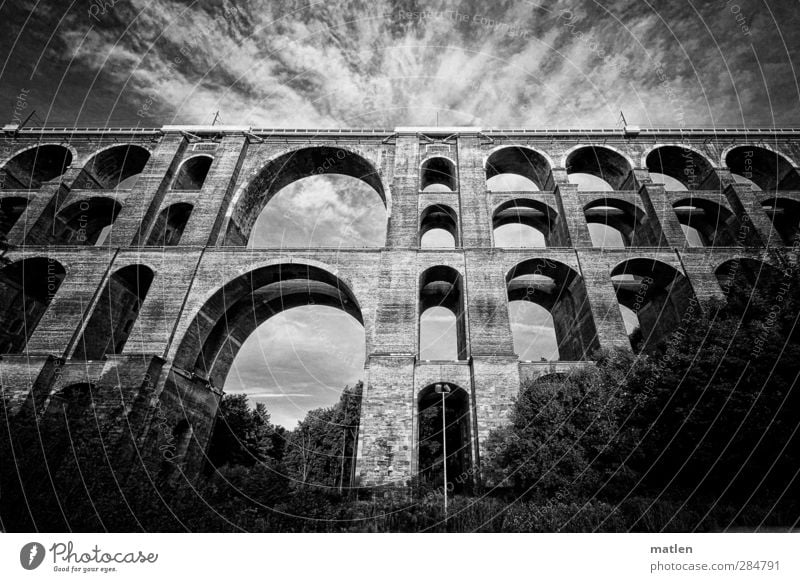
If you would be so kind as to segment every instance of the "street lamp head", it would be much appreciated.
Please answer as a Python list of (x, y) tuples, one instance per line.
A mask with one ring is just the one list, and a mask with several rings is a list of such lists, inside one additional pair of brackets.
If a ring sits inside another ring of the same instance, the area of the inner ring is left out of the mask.
[(451, 393), (451, 387), (446, 383), (442, 384), (436, 384), (435, 387), (435, 392), (438, 394), (447, 394)]

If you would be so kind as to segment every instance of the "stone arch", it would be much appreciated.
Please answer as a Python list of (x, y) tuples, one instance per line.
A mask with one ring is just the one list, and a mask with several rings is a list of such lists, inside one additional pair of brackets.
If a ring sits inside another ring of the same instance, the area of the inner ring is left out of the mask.
[(562, 241), (561, 234), (558, 230), (558, 212), (547, 204), (535, 200), (518, 198), (504, 202), (495, 209), (492, 220), (493, 230), (512, 224), (517, 224), (532, 228), (540, 233), (544, 240), (544, 246), (558, 246)]
[(271, 317), (285, 310), (306, 305), (321, 305), (337, 308), (347, 313), (363, 325), (364, 321), (359, 303), (348, 285), (341, 279), (326, 268), (302, 263), (279, 263), (259, 267), (230, 280), (208, 297), (190, 323), (179, 344), (174, 359), (174, 365), (209, 381), (213, 386), (222, 387), (239, 349), (250, 334)]
[(643, 165), (652, 173), (658, 173), (672, 178), (682, 183), (687, 190), (720, 190), (720, 183), (711, 161), (706, 156), (695, 149), (686, 145), (666, 144), (655, 146), (643, 155)]
[(699, 239), (703, 246), (711, 247), (718, 246), (743, 246), (752, 239), (743, 228), (738, 218), (731, 210), (715, 201), (700, 197), (690, 197), (673, 202), (673, 208), (691, 246), (692, 238), (690, 231), (694, 231)]
[(10, 232), (19, 219), (24, 213), (27, 208), (29, 201), (27, 198), (14, 196), (11, 196), (0, 199), (0, 240), (6, 237)]
[(97, 300), (74, 350), (73, 358), (85, 360), (100, 360), (111, 354), (118, 354), (122, 352), (140, 312), (140, 308), (146, 297), (154, 278), (154, 272), (147, 266), (140, 264), (134, 264), (117, 269), (108, 279)]
[(419, 236), (418, 243), (420, 247), (423, 247), (423, 237), (429, 232), (433, 230), (444, 230), (452, 236), (452, 247), (456, 247), (460, 246), (458, 232), (458, 221), (456, 213), (450, 206), (442, 204), (432, 204), (424, 209), (420, 216)]
[(740, 145), (727, 149), (723, 154), (724, 163), (733, 174), (746, 178), (756, 184), (763, 191), (785, 190), (800, 190), (800, 174), (788, 158), (765, 145)]
[[(644, 211), (637, 205), (622, 199), (614, 198), (600, 198), (590, 202), (584, 206), (584, 214), (588, 225), (598, 224), (610, 228), (619, 233), (624, 247), (637, 246), (657, 247), (659, 241), (647, 222), (647, 217)], [(598, 244), (598, 234), (590, 229), (594, 246), (598, 247), (615, 245)]]
[(204, 183), (214, 158), (206, 154), (198, 154), (184, 160), (178, 170), (172, 184), (172, 190), (200, 190)]
[(22, 353), (27, 343), (56, 294), (66, 275), (64, 267), (54, 259), (42, 257), (33, 257), (16, 261), (0, 269), (0, 353)]
[(613, 190), (631, 189), (629, 179), (633, 166), (629, 157), (611, 146), (580, 145), (573, 148), (564, 156), (564, 166), (568, 175), (576, 173), (587, 174), (600, 178), (609, 184)]
[(73, 152), (62, 144), (43, 144), (24, 149), (17, 153), (5, 163), (0, 171), (0, 189), (39, 189), (43, 183), (59, 178), (73, 162)]
[(781, 237), (783, 241), (786, 245), (793, 245), (800, 235), (800, 201), (785, 197), (780, 197), (776, 196), (767, 198), (761, 202), (762, 208), (771, 220), (775, 229)]
[(131, 182), (143, 171), (150, 157), (150, 152), (144, 147), (133, 144), (111, 146), (103, 149), (96, 153), (86, 162), (72, 187), (78, 189), (126, 189), (132, 186)]
[(417, 344), (421, 346), (421, 340), (423, 333), (423, 327), (427, 325), (423, 318), (428, 310), (435, 308), (443, 308), (452, 313), (455, 318), (456, 346), (457, 360), (467, 360), (466, 315), (462, 275), (454, 268), (442, 265), (427, 268), (419, 277), (419, 328), (420, 340)]
[[(459, 476), (470, 475), (473, 456), (472, 418), (471, 399), (468, 391), (453, 383), (447, 382), (438, 382), (425, 387), (417, 394), (417, 441), (416, 445), (418, 476), (421, 481), (433, 486), (440, 486), (444, 484), (443, 473), (443, 460), (447, 465), (448, 482), (453, 483), (457, 492), (471, 486), (472, 479), (458, 479)], [(444, 460), (442, 442), (446, 444), (447, 456)], [(437, 388), (450, 391), (448, 393), (437, 392)], [(444, 402), (444, 415), (441, 413)]]
[(546, 190), (552, 169), (552, 161), (546, 155), (526, 146), (509, 145), (497, 148), (491, 152), (484, 164), (488, 189), (488, 181), (497, 176), (508, 174), (520, 176), (534, 183), (539, 190)]
[(105, 197), (94, 197), (72, 203), (57, 213), (54, 219), (52, 230), (48, 233), (50, 244), (94, 245), (102, 243), (109, 229), (115, 220), (122, 208), (119, 202), (111, 198)]
[(341, 174), (362, 180), (378, 194), (385, 208), (387, 201), (381, 177), (373, 164), (359, 154), (345, 148), (326, 146), (313, 146), (290, 151), (280, 155), (267, 162), (251, 179), (246, 185), (242, 186), (234, 197), (227, 213), (228, 221), (223, 246), (246, 246), (256, 220), (273, 196), (286, 186), (300, 179), (321, 174)]
[(147, 241), (146, 246), (174, 246), (178, 245), (193, 209), (193, 205), (186, 202), (178, 202), (167, 207), (160, 212), (153, 226)]
[(457, 178), (456, 165), (450, 158), (443, 156), (435, 156), (425, 159), (420, 165), (420, 191), (426, 191), (429, 187), (438, 185), (451, 192), (458, 190), (458, 182)]
[(577, 272), (566, 264), (546, 258), (532, 258), (519, 263), (506, 274), (508, 301), (529, 301), (539, 305), (549, 312), (552, 316), (558, 349), (558, 360), (577, 361), (589, 359), (594, 351), (599, 348), (596, 330), (583, 280)]
[(641, 336), (641, 345), (632, 333), (631, 342), (635, 349), (648, 347), (653, 348), (663, 343), (671, 332), (678, 328), (695, 298), (694, 292), (687, 277), (674, 267), (656, 259), (632, 258), (621, 262), (612, 269), (610, 275), (619, 304), (629, 309), (638, 319), (638, 332)]

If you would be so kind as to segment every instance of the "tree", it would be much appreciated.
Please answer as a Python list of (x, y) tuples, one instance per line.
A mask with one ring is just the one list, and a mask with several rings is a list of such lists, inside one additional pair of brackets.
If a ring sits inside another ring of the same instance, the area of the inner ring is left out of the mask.
[(213, 466), (217, 467), (227, 464), (249, 466), (259, 463), (279, 461), (283, 451), (276, 444), (275, 436), (279, 433), (270, 421), (269, 415), (263, 403), (257, 403), (255, 409), (250, 408), (246, 394), (233, 394), (224, 396), (221, 402), (209, 449), (209, 459)]

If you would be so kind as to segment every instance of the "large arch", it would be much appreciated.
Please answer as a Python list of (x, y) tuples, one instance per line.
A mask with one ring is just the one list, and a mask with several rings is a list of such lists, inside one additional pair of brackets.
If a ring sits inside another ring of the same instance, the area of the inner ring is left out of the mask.
[(172, 190), (200, 190), (204, 183), (214, 158), (205, 154), (200, 154), (189, 158), (183, 161), (173, 181), (172, 186)]
[(71, 164), (73, 159), (72, 153), (67, 147), (51, 144), (46, 144), (24, 150), (13, 157), (0, 169), (0, 189), (38, 189), (44, 183), (55, 179), (62, 175)]
[[(712, 165), (708, 159), (693, 149), (676, 145), (663, 145), (655, 148), (648, 153), (645, 159), (645, 165), (652, 174), (660, 174), (678, 181), (688, 190), (716, 190), (720, 189), (720, 183)], [(654, 176), (654, 182), (658, 181)]]
[(50, 304), (66, 275), (65, 270), (61, 264), (51, 258), (35, 257), (14, 262), (0, 269), (0, 353), (22, 353), (27, 343)]
[(602, 146), (581, 146), (569, 153), (565, 159), (565, 165), (568, 175), (575, 174), (587, 174), (603, 180), (614, 190), (632, 189), (632, 185), (627, 185), (632, 169), (630, 161), (625, 156), (611, 148)]
[(455, 352), (458, 360), (467, 360), (467, 348), (464, 295), (462, 277), (460, 273), (451, 267), (439, 265), (428, 268), (420, 275), (419, 286), (420, 350), (420, 357), (426, 359), (422, 350), (422, 336), (432, 324), (426, 318), (426, 311), (443, 308), (453, 314), (454, 319), (452, 323), (455, 328)]
[(147, 241), (146, 246), (174, 246), (178, 245), (193, 209), (191, 204), (184, 202), (180, 202), (171, 205), (160, 212), (152, 229)]
[(591, 225), (601, 225), (619, 233), (623, 247), (637, 246), (654, 247), (658, 246), (658, 239), (648, 223), (646, 214), (640, 207), (630, 202), (616, 198), (601, 198), (592, 201), (584, 206), (584, 214), (587, 222), (590, 226), (590, 232), (594, 246), (598, 247), (609, 246), (619, 246), (602, 244), (596, 233), (592, 231)]
[[(454, 484), (456, 493), (471, 486), (471, 479), (456, 480), (458, 476), (471, 475), (473, 453), (472, 422), (471, 408), (469, 392), (452, 383), (442, 382), (427, 386), (420, 391), (417, 398), (417, 470), (420, 481), (434, 487), (444, 486), (444, 463), (447, 467), (448, 481)], [(444, 456), (444, 448), (442, 444), (446, 444), (446, 460)]]
[(122, 352), (140, 312), (140, 308), (146, 297), (154, 277), (154, 272), (146, 265), (134, 264), (119, 269), (111, 275), (99, 297), (73, 353), (73, 358), (87, 360), (99, 360), (110, 354), (118, 354)]
[[(532, 229), (540, 233), (543, 239), (543, 247), (559, 246), (563, 243), (561, 235), (557, 227), (558, 213), (550, 206), (538, 201), (527, 199), (513, 199), (500, 204), (495, 210), (493, 216), (493, 228), (496, 236), (498, 230), (509, 225), (518, 225)], [(496, 242), (495, 246), (505, 246)]]
[(713, 247), (718, 246), (726, 247), (743, 246), (753, 238), (748, 230), (743, 229), (738, 217), (729, 209), (714, 201), (699, 197), (691, 197), (673, 202), (673, 208), (686, 236), (690, 246), (695, 246), (692, 233), (699, 239), (699, 246)]
[(642, 346), (636, 346), (637, 340), (632, 335), (631, 340), (634, 348), (655, 347), (663, 343), (671, 332), (678, 328), (687, 311), (690, 303), (694, 298), (694, 292), (687, 278), (672, 266), (655, 259), (634, 258), (623, 261), (613, 268), (610, 274), (619, 304), (629, 309), (638, 321), (638, 334), (641, 334)]
[(785, 190), (800, 190), (800, 175), (789, 160), (784, 156), (767, 148), (750, 145), (733, 147), (725, 154), (725, 163), (734, 175), (753, 182), (757, 187), (764, 191)]
[(452, 192), (458, 190), (458, 182), (456, 174), (456, 166), (450, 159), (442, 156), (438, 156), (429, 158), (422, 162), (420, 169), (420, 191), (445, 191)]
[(84, 166), (72, 187), (79, 189), (128, 189), (144, 169), (150, 157), (150, 152), (144, 147), (131, 144), (113, 146), (103, 150), (94, 155)]
[(245, 273), (226, 283), (207, 299), (191, 322), (179, 344), (174, 360), (176, 366), (206, 379), (219, 389), (223, 386), (240, 347), (252, 332), (271, 317), (285, 310), (308, 305), (321, 305), (337, 308), (350, 315), (363, 325), (364, 321), (359, 303), (347, 284), (325, 268), (299, 263), (264, 266)]
[[(546, 157), (532, 149), (521, 146), (504, 146), (492, 152), (486, 161), (485, 166), (487, 185), (487, 189), (495, 190), (489, 186), (489, 181), (499, 176), (510, 175), (521, 177), (533, 183), (538, 190), (545, 190), (551, 173), (551, 165)], [(531, 188), (520, 188), (520, 190), (527, 190)]]
[(92, 245), (101, 244), (111, 226), (121, 210), (121, 206), (115, 199), (104, 197), (94, 197), (73, 203), (62, 210), (55, 216), (52, 229), (48, 234), (50, 244)]
[(561, 262), (543, 258), (532, 258), (519, 263), (508, 272), (506, 276), (509, 302), (518, 301), (529, 301), (541, 306), (552, 315), (558, 350), (558, 360), (577, 361), (589, 359), (594, 351), (599, 348), (596, 330), (582, 277), (572, 268)]
[(274, 195), (288, 185), (302, 178), (323, 174), (340, 174), (359, 179), (369, 185), (380, 197), (385, 207), (387, 202), (381, 178), (373, 164), (357, 153), (341, 148), (326, 146), (316, 146), (290, 151), (271, 160), (238, 192), (231, 204), (224, 242), (225, 246), (246, 246), (258, 217)]

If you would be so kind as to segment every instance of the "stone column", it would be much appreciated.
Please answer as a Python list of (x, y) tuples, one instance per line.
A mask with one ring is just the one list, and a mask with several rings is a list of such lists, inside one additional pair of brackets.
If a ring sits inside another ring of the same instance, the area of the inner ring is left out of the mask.
[[(609, 265), (607, 260), (597, 260), (599, 251), (576, 251), (588, 300), (595, 326), (600, 347), (607, 349), (614, 348), (631, 349), (630, 343), (611, 278)], [(624, 258), (621, 254), (620, 261)]]
[(395, 164), (392, 185), (392, 197), (391, 214), (388, 221), (386, 247), (391, 248), (412, 248), (417, 246), (418, 223), (419, 157), (419, 138), (414, 134), (401, 134), (396, 138), (395, 151)]
[(463, 248), (488, 248), (492, 246), (492, 228), (487, 199), (486, 176), (483, 166), (479, 138), (475, 135), (465, 135), (458, 138), (458, 184), (460, 203), (459, 218), (461, 226), (461, 239)]
[(559, 218), (561, 223), (562, 217), (569, 237), (567, 243), (574, 247), (593, 247), (583, 207), (578, 197), (578, 189), (577, 185), (561, 183), (556, 186), (555, 194), (558, 204)]

